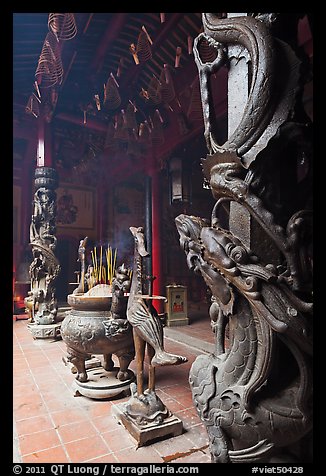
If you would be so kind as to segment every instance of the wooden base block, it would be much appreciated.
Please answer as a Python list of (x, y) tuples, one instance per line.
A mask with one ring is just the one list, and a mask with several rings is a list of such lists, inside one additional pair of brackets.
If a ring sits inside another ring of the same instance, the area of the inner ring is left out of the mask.
[(112, 414), (128, 431), (137, 443), (137, 448), (143, 446), (150, 441), (163, 438), (169, 435), (173, 437), (181, 435), (183, 431), (183, 423), (179, 418), (173, 415), (167, 418), (160, 424), (154, 423), (150, 423), (144, 426), (139, 426), (135, 421), (130, 418), (126, 412), (126, 403), (112, 405)]

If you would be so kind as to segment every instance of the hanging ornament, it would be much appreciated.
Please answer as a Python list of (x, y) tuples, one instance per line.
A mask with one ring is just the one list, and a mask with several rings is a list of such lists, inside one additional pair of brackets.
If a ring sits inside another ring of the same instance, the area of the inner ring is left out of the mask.
[(139, 62), (143, 63), (151, 59), (152, 58), (152, 54), (151, 47), (152, 41), (149, 36), (144, 26), (138, 37), (136, 52)]
[(119, 86), (112, 73), (111, 73), (104, 88), (104, 100), (103, 104), (107, 109), (112, 110), (116, 109), (120, 106), (121, 102), (121, 98), (118, 90)]
[(160, 89), (162, 100), (162, 102), (168, 105), (171, 101), (172, 102), (175, 97), (175, 91), (173, 82), (169, 67), (166, 63), (164, 66), (160, 76)]
[(61, 84), (63, 77), (63, 68), (61, 58), (61, 53), (59, 45), (54, 34), (50, 32), (46, 36), (38, 62), (37, 68), (35, 74), (36, 81), (38, 85), (41, 85), (46, 88)]
[(182, 54), (182, 50), (180, 46), (179, 45), (176, 49), (175, 64), (175, 68), (178, 68), (180, 64), (181, 54)]
[(162, 100), (161, 91), (161, 83), (158, 78), (154, 75), (153, 76), (149, 83), (147, 91), (149, 97), (154, 104), (160, 104)]
[(203, 121), (203, 114), (201, 98), (200, 87), (199, 82), (199, 78), (197, 77), (193, 82), (191, 86), (191, 95), (188, 108), (187, 115), (188, 118), (194, 121)]
[(136, 65), (140, 64), (139, 63), (138, 54), (137, 56), (137, 51), (136, 47), (134, 43), (131, 43), (129, 48), (129, 52), (130, 51), (132, 55)]
[(193, 50), (192, 51), (193, 45), (193, 39), (189, 34), (187, 38), (188, 53), (189, 55), (192, 54)]
[(37, 97), (34, 93), (32, 93), (28, 100), (28, 102), (25, 108), (25, 112), (29, 114), (31, 114), (36, 118), (38, 118), (40, 112), (39, 107), (40, 100)]
[(57, 41), (62, 40), (69, 40), (73, 38), (77, 33), (77, 27), (74, 15), (73, 13), (49, 13), (48, 21), (48, 25), (49, 29), (56, 37)]

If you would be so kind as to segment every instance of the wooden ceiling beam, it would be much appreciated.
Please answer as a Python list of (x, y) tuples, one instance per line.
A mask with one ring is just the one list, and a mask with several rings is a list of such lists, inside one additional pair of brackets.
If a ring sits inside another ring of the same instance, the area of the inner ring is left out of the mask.
[(108, 24), (101, 41), (94, 55), (94, 58), (90, 66), (90, 70), (92, 74), (96, 74), (100, 72), (103, 66), (105, 58), (106, 53), (111, 43), (118, 38), (121, 31), (125, 25), (128, 17), (128, 13), (118, 13), (112, 15), (112, 21)]
[[(156, 49), (163, 43), (176, 25), (184, 15), (184, 13), (174, 13), (169, 19), (168, 21), (164, 22), (158, 30), (156, 38), (152, 38), (153, 42), (151, 49), (153, 55)], [(122, 77), (122, 80), (120, 85), (122, 89), (134, 83), (137, 79), (142, 70), (143, 65), (147, 65), (145, 64), (134, 65), (129, 69), (127, 74)]]

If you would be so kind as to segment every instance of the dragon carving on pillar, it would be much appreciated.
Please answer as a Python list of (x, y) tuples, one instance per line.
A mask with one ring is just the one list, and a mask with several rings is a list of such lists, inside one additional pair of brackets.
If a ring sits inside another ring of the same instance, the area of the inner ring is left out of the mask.
[(54, 169), (47, 167), (40, 167), (35, 169), (35, 191), (34, 195), (32, 219), (30, 226), (30, 245), (32, 249), (33, 259), (29, 269), (31, 281), (31, 290), (29, 293), (32, 300), (32, 323), (45, 325), (56, 323), (58, 307), (55, 291), (54, 283), (60, 271), (60, 265), (54, 253), (57, 242), (55, 235), (56, 199), (57, 176)]
[[(194, 52), (199, 72), (206, 141), (209, 153), (202, 161), (203, 171), (216, 202), (209, 219), (181, 214), (175, 219), (181, 246), (186, 254), (189, 268), (200, 274), (212, 293), (210, 316), (216, 338), (215, 353), (197, 357), (191, 369), (189, 378), (195, 406), (208, 432), (212, 462), (220, 463), (285, 462), (311, 462), (312, 398), (312, 283), (311, 122), (301, 107), (303, 64), (292, 47), (277, 34), (283, 14), (251, 14), (245, 17), (219, 18), (218, 14), (203, 13), (204, 31), (195, 39)], [(223, 145), (217, 144), (211, 76), (228, 63), (227, 49), (229, 45), (238, 45), (246, 50), (250, 58), (251, 78), (247, 103), (238, 126)], [(252, 239), (250, 247), (221, 224), (219, 210), (227, 202), (235, 202), (242, 205), (259, 231), (258, 238)], [(204, 39), (217, 54), (210, 64), (201, 60), (200, 44)], [(261, 241), (278, 252), (272, 256), (261, 252)], [(298, 166), (305, 163), (305, 172), (299, 176)]]

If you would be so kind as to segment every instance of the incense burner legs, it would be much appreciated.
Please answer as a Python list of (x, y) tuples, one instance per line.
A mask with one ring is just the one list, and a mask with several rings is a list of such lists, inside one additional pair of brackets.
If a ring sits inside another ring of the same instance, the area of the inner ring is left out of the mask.
[[(62, 338), (67, 346), (68, 359), (75, 367), (77, 371), (74, 387), (80, 394), (94, 398), (104, 398), (113, 396), (129, 389), (130, 384), (135, 378), (133, 372), (127, 368), (134, 357), (134, 346), (131, 326), (126, 319), (113, 319), (110, 311), (85, 311), (73, 309), (67, 313), (61, 328)], [(102, 355), (102, 367), (86, 370), (85, 362), (89, 359), (91, 355)], [(112, 355), (116, 355), (119, 362), (119, 367), (114, 366)]]

